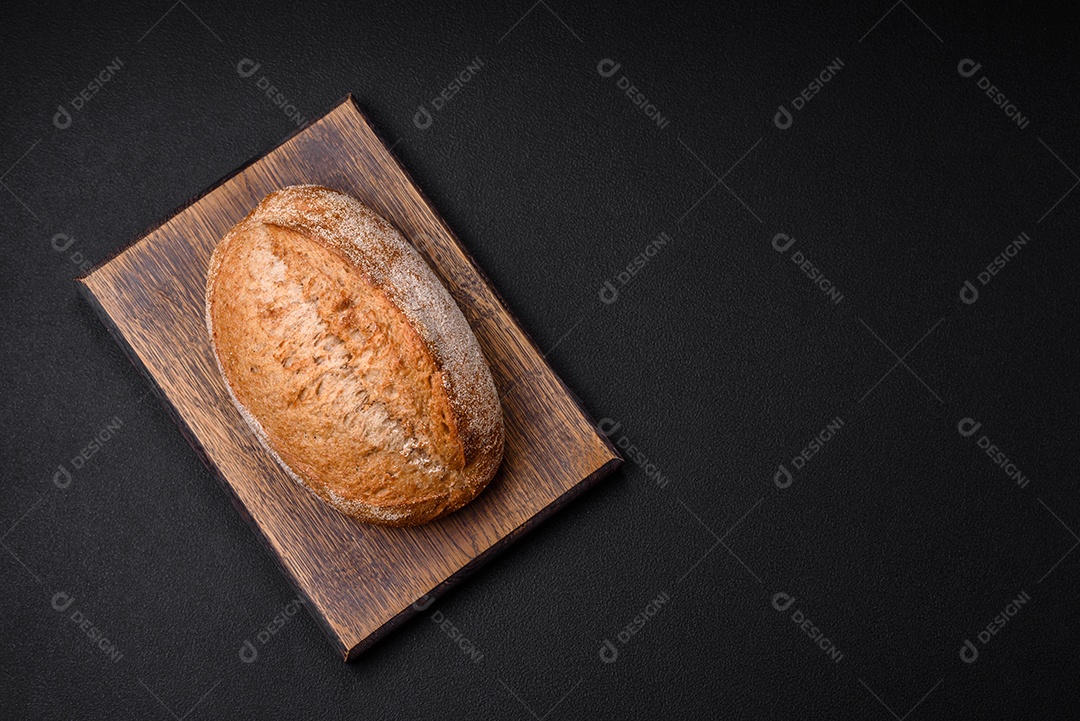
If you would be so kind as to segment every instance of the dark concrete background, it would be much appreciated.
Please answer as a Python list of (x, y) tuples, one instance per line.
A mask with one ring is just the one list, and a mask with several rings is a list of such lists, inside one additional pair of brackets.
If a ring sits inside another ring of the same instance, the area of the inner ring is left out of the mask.
[[(1016, 7), (947, 9), (920, 1), (838, 8), (761, 3), (729, 10), (606, 3), (585, 8), (554, 0), (453, 8), (395, 3), (289, 7), (165, 2), (9, 7), (0, 34), (4, 142), (0, 157), (3, 442), (1, 715), (16, 718), (532, 718), (703, 716), (739, 718), (1066, 718), (1077, 703), (1078, 567), (1076, 269), (1080, 167), (1077, 17)], [(352, 91), (562, 375), (629, 456), (624, 468), (349, 666), (342, 665), (223, 492), (75, 289), (80, 264), (101, 262), (167, 213), (296, 128), (290, 114), (312, 119)], [(772, 119), (838, 57), (844, 65), (781, 131)], [(1020, 128), (977, 85), (985, 75), (1028, 121)], [(835, 304), (791, 259), (799, 251), (844, 297)], [(1031, 239), (983, 286), (977, 276), (1023, 232)], [(843, 425), (800, 470), (792, 460), (835, 418)], [(1022, 488), (978, 446), (984, 436), (1030, 480)], [(667, 121), (659, 128), (618, 86), (625, 75)], [(483, 64), (440, 110), (431, 102), (478, 58)], [(669, 238), (634, 275), (618, 275), (663, 232)], [(264, 76), (296, 110), (281, 109), (257, 87)], [(984, 644), (977, 636), (1005, 610), (1015, 613)], [(84, 103), (71, 102), (103, 72), (108, 78)], [(966, 280), (980, 291), (975, 304), (959, 299)], [(796, 239), (782, 254), (771, 245), (778, 232)], [(970, 438), (957, 431), (963, 418), (983, 424)], [(421, 104), (433, 115), (428, 129), (413, 124)], [(793, 474), (786, 489), (773, 482), (781, 463)], [(250, 78), (236, 70), (244, 58), (262, 64)], [(982, 65), (970, 79), (957, 70), (964, 58)], [(599, 299), (606, 280), (620, 292), (613, 304)], [(239, 658), (246, 640), (259, 652), (254, 664)], [(972, 664), (960, 658), (966, 639), (979, 651)], [(608, 78), (597, 69), (605, 58), (622, 65)], [(71, 116), (65, 129), (53, 123), (60, 104)]]

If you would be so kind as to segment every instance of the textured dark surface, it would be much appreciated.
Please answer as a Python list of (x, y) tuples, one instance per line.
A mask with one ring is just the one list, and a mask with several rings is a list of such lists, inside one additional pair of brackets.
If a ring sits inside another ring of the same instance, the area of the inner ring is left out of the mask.
[[(219, 6), (164, 3), (8, 10), (3, 24), (2, 277), (3, 523), (0, 553), (3, 714), (30, 718), (397, 717), (557, 718), (658, 716), (924, 718), (1066, 718), (1077, 703), (1078, 500), (1076, 286), (1079, 167), (1076, 18), (1027, 9), (944, 9), (923, 3), (873, 3), (842, 9), (766, 4), (730, 10), (539, 4), (439, 9), (390, 4), (343, 10)], [(350, 666), (339, 662), (238, 514), (74, 287), (80, 258), (94, 264), (296, 126), (257, 86), (264, 76), (307, 118), (352, 90), (568, 384), (625, 449), (626, 466)], [(772, 478), (836, 416), (844, 425), (782, 490)], [(772, 118), (837, 57), (844, 66), (780, 131)], [(1024, 231), (1032, 240), (984, 287), (977, 274)], [(976, 444), (985, 434), (1031, 481), (1019, 488)], [(835, 305), (790, 259), (799, 250), (844, 294)], [(669, 121), (660, 129), (618, 89), (626, 75)], [(1030, 120), (1020, 129), (976, 85), (984, 75)], [(836, 664), (790, 618), (799, 610), (844, 654)], [(976, 636), (1022, 591), (1031, 599), (984, 645)], [(79, 111), (70, 101), (117, 57), (123, 65)], [(616, 276), (663, 231), (670, 238), (624, 286)], [(431, 101), (478, 57), (483, 65), (440, 110)], [(618, 634), (657, 597), (659, 611), (623, 644)], [(79, 469), (74, 460), (109, 423), (117, 430)], [(102, 630), (119, 659), (100, 649), (71, 616)], [(777, 232), (797, 239), (783, 255), (770, 245)], [(965, 279), (981, 290), (975, 304), (959, 300)], [(769, 603), (781, 591), (797, 599), (782, 613)], [(66, 130), (52, 123), (59, 103), (72, 114)], [(958, 655), (967, 638), (980, 652), (970, 665)], [(969, 416), (983, 425), (968, 438), (956, 426)], [(983, 66), (969, 79), (957, 72), (966, 57)], [(605, 280), (620, 291), (613, 304), (599, 300)], [(600, 660), (605, 638), (619, 651), (614, 664)], [(432, 113), (430, 128), (413, 124), (421, 103)], [(259, 650), (254, 664), (239, 658), (245, 639)], [(262, 63), (248, 78), (236, 70), (245, 57)], [(597, 72), (606, 57), (622, 64), (610, 78)], [(438, 621), (445, 618), (469, 641), (460, 645)]]

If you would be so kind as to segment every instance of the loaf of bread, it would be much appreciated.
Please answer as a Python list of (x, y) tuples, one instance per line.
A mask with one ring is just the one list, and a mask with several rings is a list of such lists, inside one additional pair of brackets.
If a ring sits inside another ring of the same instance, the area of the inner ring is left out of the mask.
[(270, 194), (220, 241), (211, 258), (206, 293), (206, 321), (213, 353), (233, 401), (257, 438), (294, 479), (341, 512), (366, 522), (398, 526), (425, 523), (456, 510), (477, 496), (494, 475), (502, 459), (504, 430), (500, 404), (492, 377), (474, 334), (457, 305), (424, 260), (393, 226), (354, 198), (324, 187), (294, 185)]

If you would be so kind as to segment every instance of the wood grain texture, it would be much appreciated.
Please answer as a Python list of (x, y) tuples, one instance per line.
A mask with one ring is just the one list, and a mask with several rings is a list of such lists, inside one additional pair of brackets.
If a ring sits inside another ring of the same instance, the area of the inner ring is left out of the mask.
[[(622, 460), (564, 385), (443, 220), (386, 147), (350, 96), (301, 131), (223, 180), (120, 253), (79, 280), (80, 288), (135, 364), (143, 371), (209, 467), (214, 470), (345, 659), (350, 660), (416, 611), (414, 603), (437, 596), (615, 468)], [(203, 296), (209, 257), (218, 240), (270, 191), (300, 182), (321, 184), (353, 195), (388, 219), (416, 246), (451, 293), (475, 331), (502, 398), (506, 436), (504, 461), (496, 477), (473, 503), (443, 519), (414, 529), (364, 525), (335, 511), (293, 482), (262, 448), (231, 403), (213, 360), (203, 320)]]

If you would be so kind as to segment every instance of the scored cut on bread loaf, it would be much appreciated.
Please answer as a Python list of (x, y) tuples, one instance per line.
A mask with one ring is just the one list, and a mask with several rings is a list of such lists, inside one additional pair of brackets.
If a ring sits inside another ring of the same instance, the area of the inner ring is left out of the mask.
[(449, 293), (418, 253), (393, 226), (355, 198), (322, 186), (289, 186), (267, 196), (219, 242), (211, 258), (206, 291), (206, 323), (214, 356), (231, 398), (264, 447), (293, 478), (341, 512), (366, 522), (398, 526), (422, 524), (454, 511), (475, 498), (495, 474), (502, 459), (504, 434), (501, 407), (492, 377), (474, 334)]

